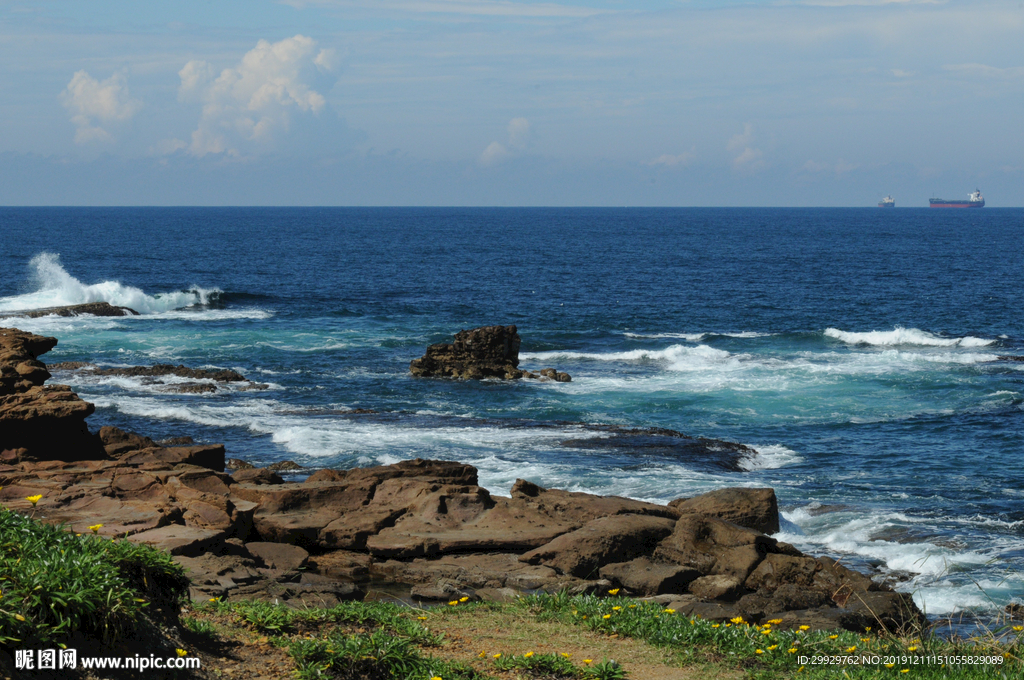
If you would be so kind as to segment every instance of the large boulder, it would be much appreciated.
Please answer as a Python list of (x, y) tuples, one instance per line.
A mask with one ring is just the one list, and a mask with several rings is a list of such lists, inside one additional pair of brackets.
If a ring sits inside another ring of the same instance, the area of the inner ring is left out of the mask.
[(559, 536), (549, 543), (524, 554), (519, 559), (524, 562), (552, 567), (560, 573), (583, 578), (593, 578), (597, 576), (601, 567), (611, 563), (623, 562), (652, 553), (662, 539), (671, 534), (675, 523), (672, 519), (642, 515), (624, 514), (599, 518), (589, 522), (578, 530)]
[(0, 451), (10, 451), (2, 459), (9, 462), (24, 460), (78, 460), (106, 458), (100, 440), (89, 432), (84, 420), (94, 412), (94, 406), (82, 400), (66, 385), (43, 385), (51, 375), (37, 357), (53, 348), (58, 343), (55, 338), (40, 336), (15, 329), (0, 328)]
[(419, 377), (448, 377), (468, 379), (479, 379), (490, 377), (513, 379), (521, 377), (523, 372), (518, 369), (519, 359), (518, 355), (521, 342), (515, 325), (507, 326), (490, 326), (461, 331), (455, 335), (454, 342), (450, 344), (435, 344), (428, 347), (425, 356), (411, 361), (410, 370), (413, 375)]
[(712, 517), (716, 517), (765, 534), (777, 534), (780, 528), (778, 504), (774, 490), (770, 488), (725, 488), (690, 498), (673, 500), (669, 505), (681, 513), (696, 513)]

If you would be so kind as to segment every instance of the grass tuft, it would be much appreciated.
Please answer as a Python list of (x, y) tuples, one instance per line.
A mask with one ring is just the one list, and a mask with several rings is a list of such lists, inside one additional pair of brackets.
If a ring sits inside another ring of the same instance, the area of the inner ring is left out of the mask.
[(188, 588), (188, 581), (182, 569), (172, 561), (169, 555), (145, 546), (105, 539), (95, 535), (77, 536), (64, 527), (47, 525), (0, 507), (0, 647), (54, 644), (75, 630), (104, 643), (115, 642), (131, 632), (143, 612), (170, 606), (173, 616)]

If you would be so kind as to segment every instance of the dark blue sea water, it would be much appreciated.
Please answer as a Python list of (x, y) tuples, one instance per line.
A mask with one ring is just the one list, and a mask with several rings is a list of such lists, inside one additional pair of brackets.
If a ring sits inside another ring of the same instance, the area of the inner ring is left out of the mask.
[[(46, 361), (85, 360), (104, 365), (171, 363), (236, 369), (270, 389), (189, 395), (166, 392), (168, 385), (75, 373), (56, 375), (98, 406), (92, 427), (113, 424), (158, 438), (179, 435), (227, 443), (229, 455), (263, 464), (288, 458), (309, 466), (352, 467), (420, 457), (455, 459), (478, 465), (483, 485), (500, 495), (520, 476), (543, 485), (661, 501), (729, 485), (775, 487), (786, 519), (782, 539), (900, 581), (932, 615), (969, 610), (991, 612), (1024, 596), (1024, 364), (998, 358), (1024, 354), (1024, 210), (830, 209), (150, 209), (0, 209), (0, 317), (13, 310), (103, 300), (139, 310), (138, 318), (7, 319), (0, 322), (61, 338)], [(412, 379), (407, 365), (431, 343), (445, 341), (461, 328), (516, 323), (523, 338), (522, 366), (568, 371), (573, 382), (464, 382)], [(659, 450), (584, 445), (607, 435), (577, 423), (656, 427), (747, 444), (758, 451), (733, 471)]]

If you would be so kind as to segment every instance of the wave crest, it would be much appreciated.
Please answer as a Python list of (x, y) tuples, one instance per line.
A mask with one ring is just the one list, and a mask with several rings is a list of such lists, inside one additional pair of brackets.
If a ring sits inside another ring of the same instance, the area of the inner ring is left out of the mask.
[(218, 289), (205, 289), (195, 286), (188, 290), (148, 295), (140, 289), (114, 281), (105, 281), (94, 284), (84, 284), (66, 271), (61, 264), (59, 254), (43, 252), (30, 259), (31, 279), (35, 287), (34, 292), (0, 299), (0, 312), (6, 312), (47, 308), (99, 302), (107, 302), (116, 306), (128, 307), (142, 314), (154, 314), (214, 302), (222, 292)]
[(863, 344), (877, 346), (887, 346), (910, 345), (940, 347), (981, 347), (994, 344), (996, 340), (966, 336), (958, 338), (944, 338), (919, 329), (896, 326), (892, 331), (851, 332), (829, 327), (824, 331), (824, 335), (849, 344)]

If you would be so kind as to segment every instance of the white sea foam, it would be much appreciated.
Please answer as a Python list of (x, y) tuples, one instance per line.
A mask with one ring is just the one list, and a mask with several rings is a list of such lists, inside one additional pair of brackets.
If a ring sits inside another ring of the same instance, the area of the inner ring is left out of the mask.
[[(932, 524), (932, 520), (896, 512), (874, 512), (849, 509), (820, 514), (812, 512), (821, 505), (812, 503), (783, 513), (783, 531), (773, 537), (779, 540), (792, 543), (802, 550), (814, 554), (826, 553), (867, 558), (881, 564), (883, 572), (906, 572), (914, 575), (911, 580), (900, 585), (899, 589), (913, 593), (916, 602), (930, 614), (946, 614), (966, 608), (992, 609), (994, 594), (999, 600), (1022, 586), (1020, 574), (1010, 575), (1007, 581), (965, 582), (960, 575), (993, 562), (1000, 552), (1019, 550), (1022, 542), (1016, 537), (991, 540), (984, 550), (956, 548), (928, 538), (914, 539), (915, 534), (932, 535), (940, 533)], [(878, 538), (894, 531), (898, 533), (906, 529), (906, 539), (897, 541)]]
[(273, 312), (266, 310), (255, 308), (227, 309), (194, 309), (186, 308), (157, 313), (153, 316), (162, 319), (167, 319), (201, 321), (214, 321), (248, 319), (261, 320), (270, 318), (274, 316)]
[(34, 292), (0, 299), (0, 313), (99, 302), (107, 302), (113, 305), (128, 307), (142, 314), (151, 314), (171, 311), (195, 305), (208, 304), (212, 296), (221, 292), (217, 289), (206, 289), (195, 286), (188, 290), (149, 295), (137, 288), (125, 285), (117, 281), (106, 281), (94, 284), (85, 284), (68, 273), (61, 265), (59, 255), (45, 252), (32, 258), (29, 264), (32, 269), (31, 277), (36, 287)]
[(644, 339), (682, 339), (694, 342), (702, 342), (708, 338), (717, 336), (744, 339), (766, 337), (772, 335), (768, 333), (749, 331), (742, 332), (712, 332), (690, 333), (662, 333), (646, 334), (627, 332), (623, 333), (624, 336), (633, 338)]
[(747, 471), (767, 469), (776, 469), (802, 462), (803, 458), (793, 450), (781, 445), (759, 445), (750, 447), (757, 452), (756, 456), (739, 460), (739, 467)]
[(889, 331), (851, 332), (833, 328), (827, 328), (824, 332), (825, 336), (840, 340), (849, 344), (863, 344), (877, 346), (899, 346), (903, 345), (943, 347), (980, 347), (994, 344), (996, 340), (968, 336), (957, 338), (948, 338), (942, 337), (917, 329), (898, 326)]
[(567, 360), (622, 362), (655, 362), (662, 363), (670, 370), (683, 371), (701, 368), (710, 364), (720, 364), (728, 360), (733, 356), (729, 352), (704, 345), (698, 345), (694, 347), (681, 345), (672, 345), (664, 349), (642, 349), (619, 352), (599, 353), (564, 350), (541, 352), (528, 352), (519, 354), (521, 359), (538, 361)]

